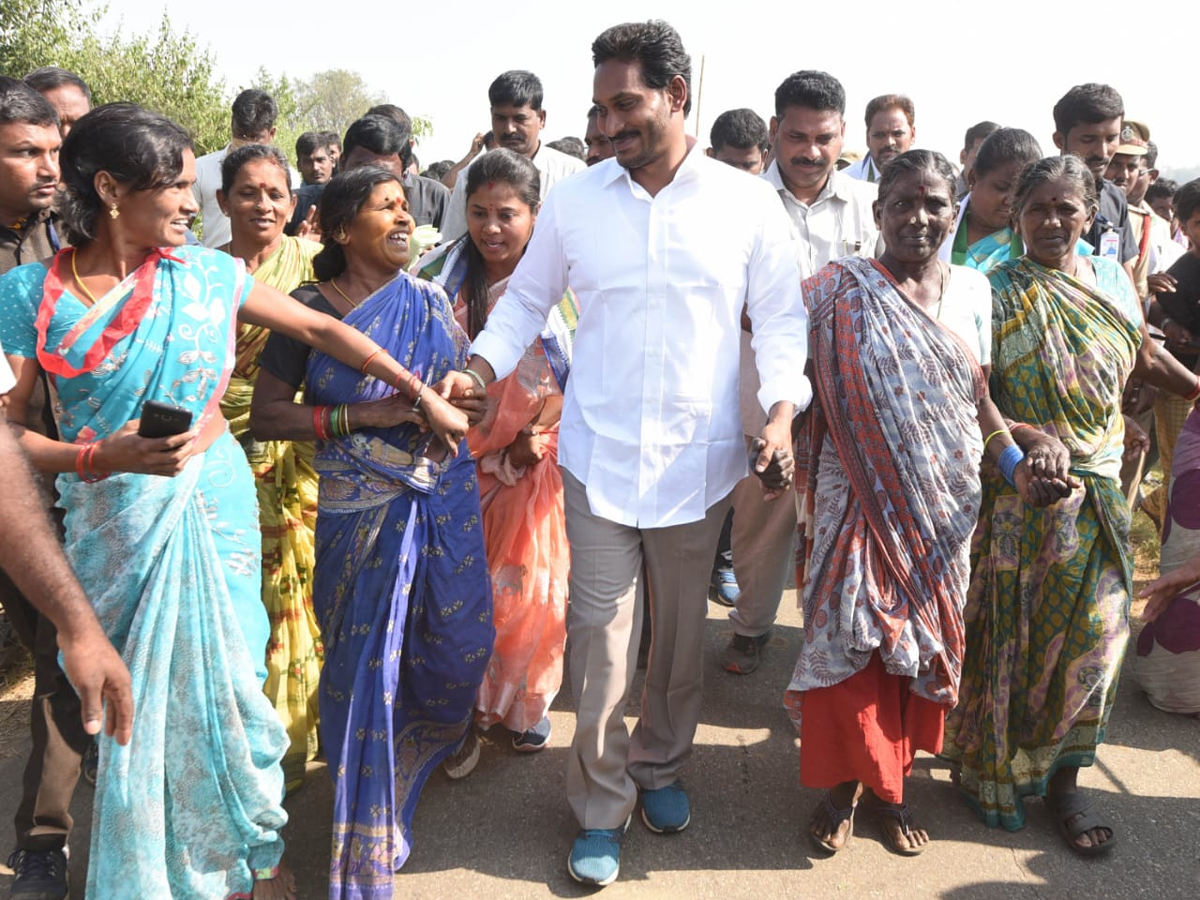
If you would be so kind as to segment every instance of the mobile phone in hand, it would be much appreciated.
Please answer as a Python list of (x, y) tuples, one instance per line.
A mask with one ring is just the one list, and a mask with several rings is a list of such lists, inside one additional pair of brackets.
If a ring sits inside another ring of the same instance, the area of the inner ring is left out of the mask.
[(148, 399), (143, 405), (138, 432), (139, 436), (149, 438), (161, 438), (185, 433), (191, 428), (193, 413), (187, 409)]

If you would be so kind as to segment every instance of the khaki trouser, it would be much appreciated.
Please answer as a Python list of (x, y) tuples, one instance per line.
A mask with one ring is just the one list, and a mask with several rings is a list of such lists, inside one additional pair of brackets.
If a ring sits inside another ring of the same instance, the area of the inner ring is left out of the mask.
[(729, 617), (736, 634), (755, 638), (767, 633), (775, 621), (782, 594), (795, 563), (794, 555), (797, 524), (796, 493), (790, 489), (782, 496), (770, 501), (764, 499), (761, 480), (752, 473), (738, 483), (733, 493), (732, 557), (739, 593)]
[[(670, 785), (690, 754), (700, 711), (708, 586), (715, 547), (730, 501), (728, 496), (708, 509), (705, 519), (679, 526), (643, 529), (618, 524), (591, 513), (584, 485), (563, 468), (566, 526), (571, 548), (570, 601), (568, 612), (569, 669), (577, 720), (567, 768), (567, 797), (582, 829), (621, 827), (636, 805), (638, 788), (655, 789)], [(644, 561), (653, 634), (639, 723), (630, 736), (623, 714), (634, 677), (643, 612), (637, 597)]]

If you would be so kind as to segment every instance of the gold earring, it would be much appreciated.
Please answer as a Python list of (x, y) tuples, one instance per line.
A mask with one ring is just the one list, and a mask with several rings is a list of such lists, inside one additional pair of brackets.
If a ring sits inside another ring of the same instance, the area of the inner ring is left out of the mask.
[(117, 219), (120, 214), (117, 203), (113, 203), (109, 211), (109, 214), (112, 219)]
[(341, 242), (346, 240), (347, 236), (343, 228), (339, 228), (338, 232), (335, 235), (335, 241)]

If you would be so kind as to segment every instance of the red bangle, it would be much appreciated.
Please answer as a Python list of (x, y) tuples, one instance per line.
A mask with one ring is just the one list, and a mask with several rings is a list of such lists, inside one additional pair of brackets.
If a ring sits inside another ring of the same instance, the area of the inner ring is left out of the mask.
[(325, 418), (326, 406), (314, 406), (312, 415), (314, 432), (317, 439), (322, 440), (327, 440), (329, 436), (325, 427)]
[(75, 467), (77, 474), (81, 481), (88, 481), (85, 470), (86, 455), (90, 444), (84, 444), (79, 446), (75, 462)]
[(108, 477), (97, 472), (94, 465), (94, 455), (99, 442), (90, 442), (80, 446), (76, 458), (75, 467), (80, 480), (86, 483), (96, 483)]
[(384, 348), (378, 347), (366, 357), (360, 368), (360, 374), (365, 375), (368, 366), (375, 357), (384, 352)]
[(1186, 395), (1184, 399), (1190, 402), (1193, 402), (1200, 399), (1200, 376), (1197, 376), (1196, 384), (1193, 390), (1190, 394)]

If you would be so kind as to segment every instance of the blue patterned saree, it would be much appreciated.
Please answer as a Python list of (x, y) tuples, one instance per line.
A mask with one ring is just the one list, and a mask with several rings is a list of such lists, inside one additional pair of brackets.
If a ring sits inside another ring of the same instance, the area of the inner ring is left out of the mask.
[[(314, 465), (320, 476), (314, 603), (326, 650), (320, 690), (320, 728), (335, 789), (330, 900), (384, 900), (393, 896), (393, 877), (410, 853), (412, 817), (422, 788), (433, 769), (455, 750), (471, 724), (474, 701), (494, 643), (490, 585), (485, 557), (475, 467), (463, 440), (456, 455), (437, 462), (427, 456), (437, 440), (410, 423), (391, 428), (366, 429), (319, 444)], [(401, 275), (362, 302), (343, 321), (372, 338), (430, 385), (465, 362), (466, 340), (440, 287)], [(306, 368), (307, 402), (315, 404), (355, 403), (385, 398), (393, 388), (314, 350)]]

